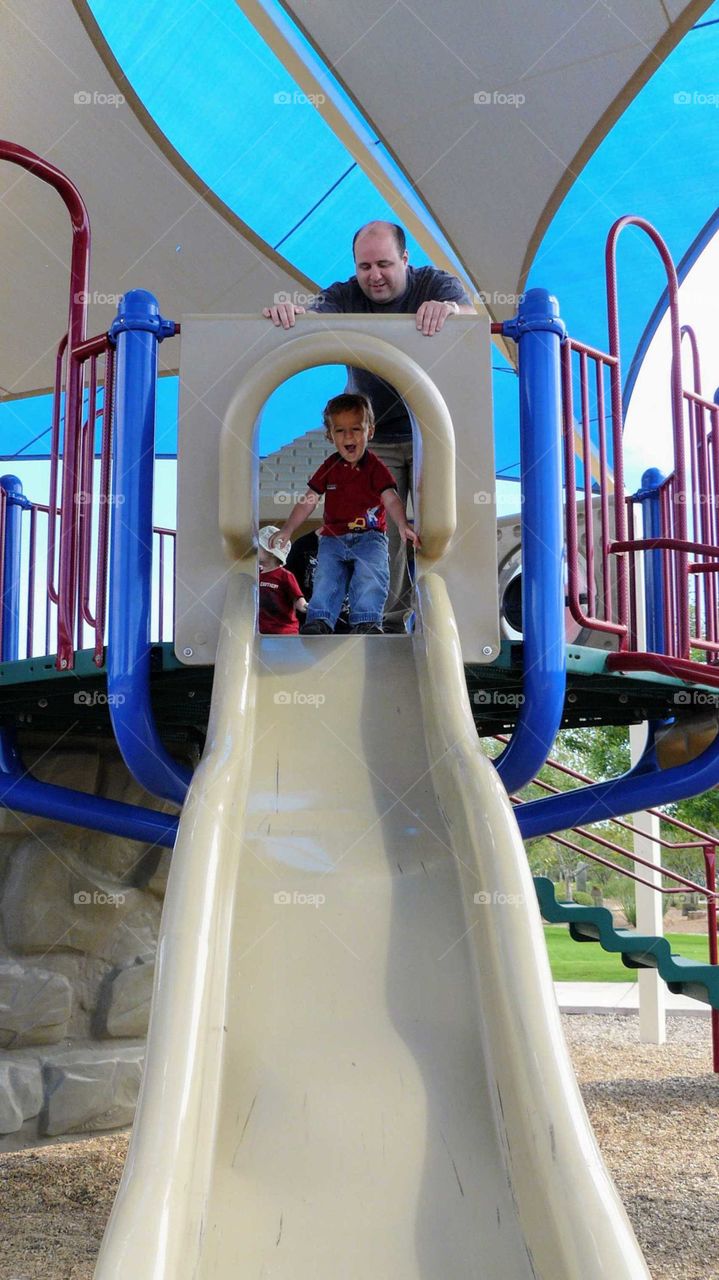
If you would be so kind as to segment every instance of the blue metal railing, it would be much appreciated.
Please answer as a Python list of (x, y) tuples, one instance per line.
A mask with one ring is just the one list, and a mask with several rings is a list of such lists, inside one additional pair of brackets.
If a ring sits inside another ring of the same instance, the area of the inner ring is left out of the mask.
[(0, 653), (4, 662), (17, 660), (19, 656), (21, 563), (22, 511), (30, 505), (23, 494), (22, 483), (17, 476), (8, 474), (0, 477), (0, 484), (5, 494), (5, 508), (2, 591), (2, 622), (0, 640)]

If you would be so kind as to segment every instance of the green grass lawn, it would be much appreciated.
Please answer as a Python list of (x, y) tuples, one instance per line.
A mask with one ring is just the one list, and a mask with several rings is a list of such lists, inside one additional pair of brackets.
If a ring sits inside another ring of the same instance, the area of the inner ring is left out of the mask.
[[(598, 943), (577, 943), (571, 938), (567, 927), (562, 925), (547, 925), (544, 929), (554, 981), (595, 982), (623, 982), (636, 980), (637, 971), (625, 967), (619, 955), (604, 952)], [(708, 945), (706, 936), (695, 934), (667, 934), (672, 951), (689, 959), (708, 962)]]

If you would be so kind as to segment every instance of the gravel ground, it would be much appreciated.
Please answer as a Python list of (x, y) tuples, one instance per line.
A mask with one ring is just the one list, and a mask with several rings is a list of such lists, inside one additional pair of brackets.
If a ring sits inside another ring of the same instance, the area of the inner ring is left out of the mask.
[(716, 1136), (719, 1117), (719, 1076), (712, 1075), (709, 1020), (705, 1017), (678, 1015), (667, 1017), (667, 1044), (660, 1046), (638, 1044), (638, 1015), (564, 1015), (563, 1024), (587, 1109), (608, 1167), (612, 1173), (649, 1266), (653, 1280), (719, 1280), (719, 1143)]
[[(668, 1043), (662, 1047), (639, 1045), (636, 1015), (564, 1015), (564, 1027), (585, 1101), (602, 1150), (617, 1184), (655, 1280), (719, 1280), (719, 1145), (716, 1138), (719, 1115), (719, 1077), (712, 1076), (708, 1019), (684, 1016), (668, 1017)], [(3, 1209), (3, 1246), (0, 1258), (0, 1280), (92, 1280), (93, 1268), (127, 1150), (128, 1134), (122, 1133), (0, 1155), (0, 1192)]]

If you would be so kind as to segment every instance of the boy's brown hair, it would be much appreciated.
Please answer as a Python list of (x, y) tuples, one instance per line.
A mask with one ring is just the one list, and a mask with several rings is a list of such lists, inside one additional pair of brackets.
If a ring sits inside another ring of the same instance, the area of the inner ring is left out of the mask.
[(331, 432), (334, 414), (356, 410), (362, 413), (362, 425), (373, 429), (375, 425), (374, 413), (370, 402), (366, 396), (358, 393), (342, 393), (329, 400), (323, 412), (323, 421), (328, 439), (332, 439)]

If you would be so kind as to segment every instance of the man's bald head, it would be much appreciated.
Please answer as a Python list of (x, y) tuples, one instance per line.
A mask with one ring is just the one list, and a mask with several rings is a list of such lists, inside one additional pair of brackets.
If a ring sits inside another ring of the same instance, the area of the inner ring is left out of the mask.
[(404, 230), (400, 225), (380, 220), (373, 220), (359, 228), (353, 237), (352, 246), (353, 257), (356, 257), (355, 250), (358, 239), (368, 233), (389, 233), (393, 235), (399, 256), (403, 255), (406, 249), (406, 238)]
[(407, 270), (408, 254), (406, 249), (404, 232), (398, 225), (382, 221), (375, 221), (367, 224), (356, 233), (353, 243), (356, 279), (363, 293), (373, 302), (379, 304), (390, 304), (405, 293), (407, 288)]

